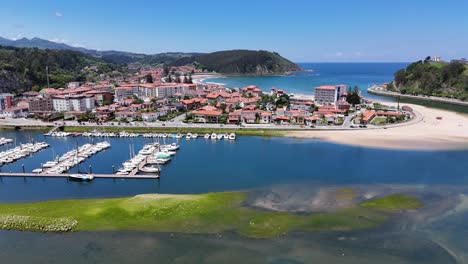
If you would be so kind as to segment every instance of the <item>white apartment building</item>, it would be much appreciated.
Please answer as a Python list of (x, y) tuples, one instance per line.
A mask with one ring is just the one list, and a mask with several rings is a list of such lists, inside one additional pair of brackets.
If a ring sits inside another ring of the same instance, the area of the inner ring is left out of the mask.
[(346, 85), (336, 85), (334, 86), (320, 86), (315, 88), (315, 103), (318, 104), (335, 104), (339, 99), (346, 91)]
[(91, 111), (95, 109), (95, 104), (94, 97), (90, 96), (54, 96), (52, 100), (53, 100), (53, 107), (54, 111), (60, 112), (75, 111)]
[(115, 88), (114, 101), (116, 101), (116, 102), (124, 99), (128, 97), (132, 97), (134, 95), (139, 95), (139, 87), (137, 86), (133, 86), (133, 85), (131, 86), (127, 86), (119, 87)]
[(189, 85), (181, 83), (176, 83), (172, 84), (151, 85), (145, 84), (147, 85), (141, 85), (139, 89), (139, 96), (144, 97), (164, 98), (177, 96), (176, 95), (178, 94), (185, 95)]

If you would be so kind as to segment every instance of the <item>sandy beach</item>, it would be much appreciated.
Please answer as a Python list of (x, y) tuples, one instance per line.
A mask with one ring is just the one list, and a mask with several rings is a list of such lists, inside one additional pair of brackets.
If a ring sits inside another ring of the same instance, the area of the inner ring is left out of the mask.
[[(291, 132), (288, 136), (304, 138), (315, 138), (339, 144), (390, 149), (435, 150), (447, 150), (468, 149), (468, 115), (411, 104), (407, 104), (419, 113), (416, 119), (407, 124), (396, 127), (390, 127), (386, 129), (358, 130), (350, 131), (305, 131)], [(438, 121), (437, 117), (443, 117)]]
[(192, 81), (195, 83), (204, 83), (202, 82), (206, 79), (215, 78), (220, 78), (224, 77), (223, 75), (215, 73), (199, 73), (201, 74), (196, 74), (192, 75)]

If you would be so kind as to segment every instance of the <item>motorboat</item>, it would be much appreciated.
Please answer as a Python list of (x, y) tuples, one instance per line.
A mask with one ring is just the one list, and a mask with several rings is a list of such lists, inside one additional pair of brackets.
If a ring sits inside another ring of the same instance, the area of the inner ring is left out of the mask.
[(192, 139), (196, 139), (200, 136), (196, 133), (192, 134)]
[(69, 174), (68, 177), (73, 180), (86, 181), (90, 181), (94, 179), (94, 176), (91, 174)]
[(187, 141), (188, 140), (192, 139), (192, 134), (190, 133), (189, 132), (186, 136)]
[(220, 140), (224, 137), (223, 136), (222, 134), (218, 134), (217, 137), (218, 140)]
[(229, 140), (235, 140), (236, 138), (236, 134), (235, 133), (231, 133), (229, 136)]
[(223, 139), (226, 139), (224, 140), (229, 139), (229, 135), (228, 134), (224, 134), (223, 137)]
[(159, 172), (159, 168), (156, 167), (146, 166), (141, 168), (140, 167), (140, 171), (148, 173), (155, 173)]
[(177, 153), (174, 151), (169, 151), (168, 149), (162, 148), (160, 152), (161, 153), (166, 154), (172, 156), (173, 156)]
[(209, 139), (210, 138), (210, 134), (205, 134), (204, 137), (205, 139)]
[(161, 147), (165, 149), (166, 149), (170, 151), (175, 151), (180, 149), (180, 146), (178, 144), (174, 143), (173, 143), (169, 145), (165, 145)]
[(217, 138), (217, 134), (216, 133), (212, 133), (211, 135), (211, 139), (216, 140)]

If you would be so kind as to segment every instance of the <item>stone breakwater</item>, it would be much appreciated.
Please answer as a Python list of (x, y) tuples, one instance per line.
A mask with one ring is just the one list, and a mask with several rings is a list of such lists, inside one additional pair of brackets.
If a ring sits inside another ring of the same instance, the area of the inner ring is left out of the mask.
[(57, 218), (37, 217), (31, 216), (9, 215), (0, 215), (0, 229), (9, 230), (31, 231), (48, 232), (69, 232), (74, 231), (78, 223), (75, 219), (69, 218)]

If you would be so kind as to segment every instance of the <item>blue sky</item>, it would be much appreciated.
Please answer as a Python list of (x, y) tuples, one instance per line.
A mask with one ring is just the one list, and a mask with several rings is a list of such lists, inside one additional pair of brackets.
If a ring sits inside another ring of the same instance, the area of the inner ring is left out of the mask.
[(257, 1), (253, 0), (220, 1), (208, 0), (151, 1), (147, 0), (84, 0), (76, 1), (54, 0), (16, 0), (2, 2), (0, 10), (0, 36), (9, 38), (38, 37), (87, 48), (107, 50), (111, 49), (147, 53), (155, 53), (171, 51), (198, 52), (207, 52), (230, 49), (261, 49), (275, 51), (296, 62), (373, 61), (412, 61), (430, 55), (439, 55), (446, 59), (468, 57), (468, 1), (464, 0), (320, 0)]

